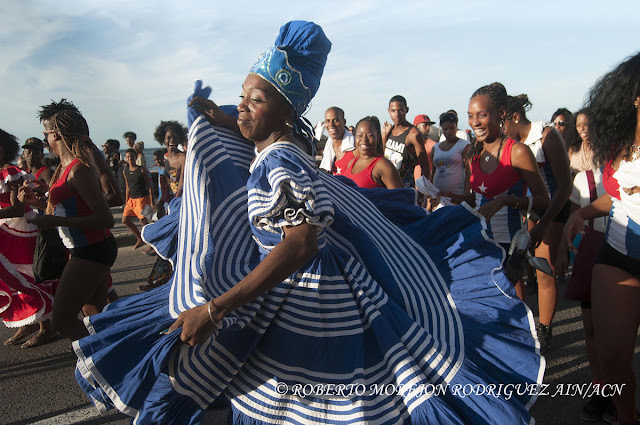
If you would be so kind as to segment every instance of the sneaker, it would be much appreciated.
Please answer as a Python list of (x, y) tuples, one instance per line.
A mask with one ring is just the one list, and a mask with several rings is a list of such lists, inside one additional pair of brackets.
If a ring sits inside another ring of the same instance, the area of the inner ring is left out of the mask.
[(609, 406), (613, 404), (611, 398), (607, 398), (602, 396), (603, 395), (595, 394), (588, 399), (584, 405), (582, 410), (579, 416), (583, 421), (588, 422), (594, 422), (598, 421), (603, 418), (603, 414)]
[(550, 325), (547, 326), (542, 324), (538, 324), (536, 328), (537, 334), (540, 344), (540, 353), (542, 354), (549, 348), (551, 344), (552, 334), (552, 326)]

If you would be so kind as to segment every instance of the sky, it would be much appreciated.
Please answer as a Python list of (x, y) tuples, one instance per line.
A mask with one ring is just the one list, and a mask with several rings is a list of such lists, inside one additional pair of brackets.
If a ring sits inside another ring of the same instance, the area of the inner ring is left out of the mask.
[(455, 108), (461, 119), (459, 126), (467, 129), (466, 114), (469, 98), (476, 89), (495, 80), (503, 83), (510, 94), (526, 93), (534, 106), (527, 116), (532, 120), (548, 120), (558, 107), (578, 110), (595, 81), (622, 60), (640, 50), (637, 19), (640, 14), (639, 0), (506, 2), (494, 0), (424, 1), (263, 1), (65, 0), (61, 1), (2, 0), (0, 10), (0, 128), (18, 137), (21, 142), (32, 136), (42, 137), (42, 128), (36, 116), (40, 105), (64, 98), (74, 101), (88, 121), (93, 141), (99, 145), (111, 137), (124, 143), (123, 132), (135, 131), (148, 149), (158, 146), (152, 135), (160, 121), (173, 119), (186, 123), (186, 98), (192, 93), (194, 80), (201, 79), (213, 88), (212, 99), (219, 104), (237, 104), (241, 86), (250, 68), (264, 50), (272, 46), (281, 25), (293, 19), (310, 20), (322, 26), (332, 45), (319, 90), (306, 117), (314, 123), (322, 119), (327, 108), (335, 105), (344, 109), (348, 125), (367, 115), (376, 115), (383, 121), (390, 120), (387, 110), (389, 98), (399, 93), (407, 99), (409, 121), (418, 114), (428, 114), (434, 122), (446, 110)]

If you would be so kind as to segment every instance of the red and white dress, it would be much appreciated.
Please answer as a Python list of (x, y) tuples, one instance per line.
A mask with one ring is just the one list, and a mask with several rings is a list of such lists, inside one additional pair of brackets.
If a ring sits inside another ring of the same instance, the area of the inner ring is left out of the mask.
[[(35, 285), (33, 275), (33, 258), (38, 230), (36, 226), (27, 222), (27, 219), (35, 218), (36, 212), (26, 205), (24, 216), (19, 217), (0, 219), (0, 317), (8, 327), (18, 327), (36, 322), (48, 318), (51, 312), (53, 301), (53, 296), (39, 286)], [(5, 208), (11, 205), (10, 183), (25, 180), (33, 180), (34, 176), (14, 166), (10, 166), (0, 171), (0, 208)]]

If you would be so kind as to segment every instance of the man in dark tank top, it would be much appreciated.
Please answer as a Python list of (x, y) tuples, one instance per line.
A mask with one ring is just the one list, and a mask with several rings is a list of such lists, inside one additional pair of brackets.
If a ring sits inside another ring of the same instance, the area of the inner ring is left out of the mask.
[(132, 149), (128, 149), (125, 154), (125, 159), (128, 165), (124, 167), (123, 173), (126, 183), (125, 206), (122, 221), (136, 237), (137, 241), (133, 249), (137, 249), (144, 244), (139, 230), (132, 220), (132, 218), (137, 216), (143, 226), (148, 224), (148, 219), (144, 213), (147, 206), (147, 210), (151, 210), (153, 203), (153, 192), (151, 183), (149, 179), (149, 174), (145, 167), (136, 165), (136, 159), (137, 155), (136, 151)]
[(406, 115), (409, 110), (406, 100), (403, 96), (397, 95), (390, 99), (388, 111), (393, 122), (393, 125), (385, 121), (382, 131), (382, 136), (385, 157), (390, 160), (399, 171), (405, 186), (414, 187), (414, 169), (416, 165), (420, 165), (422, 175), (429, 179), (430, 171), (428, 157), (425, 150), (425, 142), (421, 133), (406, 119)]

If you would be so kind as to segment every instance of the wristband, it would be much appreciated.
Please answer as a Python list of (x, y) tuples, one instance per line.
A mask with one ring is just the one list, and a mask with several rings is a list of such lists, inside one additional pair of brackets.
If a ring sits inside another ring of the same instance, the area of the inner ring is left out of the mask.
[(511, 196), (515, 201), (516, 202), (515, 206), (511, 207), (511, 208), (516, 210), (519, 209), (519, 204), (518, 197), (514, 195), (511, 195)]
[(208, 304), (208, 314), (211, 321), (214, 325), (218, 326), (219, 322), (217, 322), (213, 319), (211, 309), (211, 305), (213, 304), (217, 309), (217, 307), (212, 299)]

